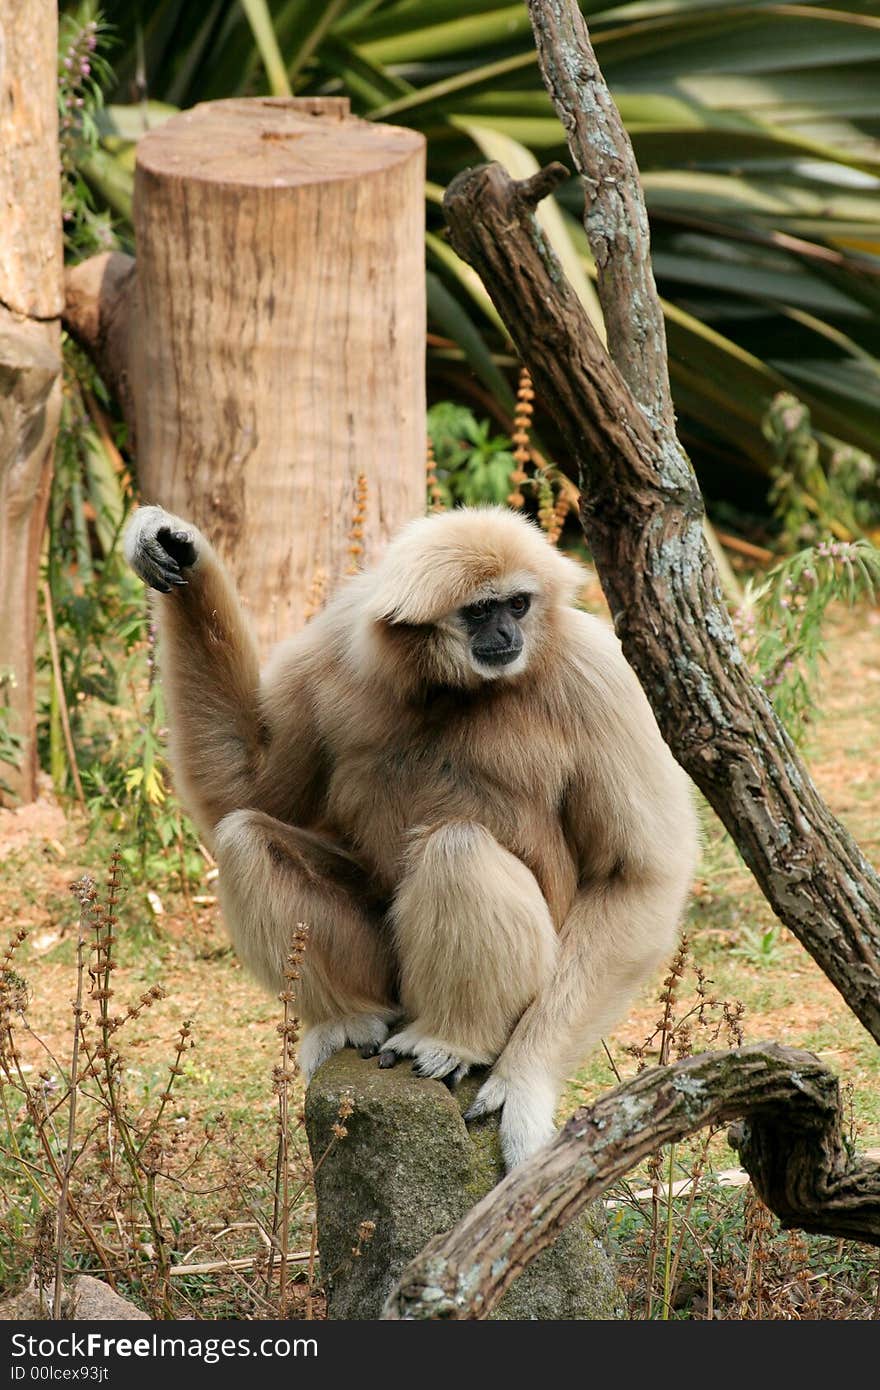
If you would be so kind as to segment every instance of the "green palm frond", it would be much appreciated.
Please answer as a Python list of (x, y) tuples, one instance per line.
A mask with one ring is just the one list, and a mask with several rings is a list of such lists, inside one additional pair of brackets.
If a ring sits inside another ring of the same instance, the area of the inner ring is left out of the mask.
[[(673, 388), (681, 429), (710, 490), (726, 491), (740, 476), (765, 474), (770, 462), (760, 422), (774, 393), (791, 390), (809, 406), (817, 429), (829, 437), (876, 453), (880, 426), (880, 0), (786, 4), (746, 0), (645, 0), (586, 11), (600, 61), (635, 145), (651, 219), (656, 273), (666, 309)], [(420, 128), (428, 138), (429, 311), (435, 338), (428, 365), (448, 395), (450, 374), (509, 405), (509, 345), (480, 285), (444, 242), (437, 193), (459, 169), (486, 157), (501, 157), (517, 174), (551, 159), (569, 160), (564, 137), (540, 79), (525, 4), (485, 0), (216, 0), (204, 5), (155, 0), (139, 27), (129, 0), (106, 0), (105, 16), (118, 32), (117, 91), (111, 95), (102, 158), (85, 172), (119, 214), (129, 216), (134, 109), (125, 107), (138, 77), (139, 44), (151, 114), (220, 96), (281, 91), (349, 95), (359, 115)], [(598, 317), (589, 252), (580, 222), (583, 191), (573, 178), (544, 212), (545, 228), (592, 317)]]

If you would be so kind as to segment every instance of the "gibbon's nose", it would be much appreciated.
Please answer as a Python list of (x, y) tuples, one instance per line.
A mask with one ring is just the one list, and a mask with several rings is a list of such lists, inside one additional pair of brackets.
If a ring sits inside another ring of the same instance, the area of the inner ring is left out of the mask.
[(478, 660), (489, 665), (506, 665), (515, 660), (522, 650), (523, 640), (519, 627), (511, 616), (505, 613), (501, 613), (480, 633), (478, 641), (473, 644), (473, 651)]

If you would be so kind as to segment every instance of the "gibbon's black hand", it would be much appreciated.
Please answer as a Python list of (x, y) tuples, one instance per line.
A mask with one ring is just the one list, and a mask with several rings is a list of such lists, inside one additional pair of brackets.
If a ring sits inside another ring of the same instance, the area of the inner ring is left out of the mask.
[(146, 584), (164, 593), (170, 592), (172, 587), (186, 585), (187, 581), (181, 573), (182, 569), (189, 568), (195, 563), (197, 551), (191, 532), (160, 525), (154, 532), (147, 530), (141, 536), (134, 559), (134, 568)]

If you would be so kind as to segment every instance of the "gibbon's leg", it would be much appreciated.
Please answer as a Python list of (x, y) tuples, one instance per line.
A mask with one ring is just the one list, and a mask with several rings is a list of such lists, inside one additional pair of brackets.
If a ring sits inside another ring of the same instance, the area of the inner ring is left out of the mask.
[(177, 789), (206, 839), (224, 814), (253, 802), (255, 780), (265, 751), (266, 735), (258, 712), (259, 672), (255, 645), (231, 582), (209, 543), (194, 526), (154, 505), (138, 509), (125, 534), (125, 555), (135, 572), (162, 595), (156, 602), (161, 672), (170, 725), (170, 750)]
[(554, 1136), (553, 1114), (565, 1076), (581, 1063), (586, 1053), (624, 1013), (637, 988), (672, 954), (688, 880), (652, 877), (649, 883), (621, 876), (598, 883), (579, 894), (561, 930), (555, 971), (523, 1016), (465, 1118), (474, 1119), (502, 1107), (500, 1130), (503, 1151), (508, 1170), (520, 1163)]
[(392, 1066), (400, 1055), (412, 1055), (421, 1075), (458, 1080), (472, 1065), (491, 1063), (503, 1049), (518, 1018), (551, 974), (558, 942), (548, 908), (535, 878), (525, 865), (506, 850), (478, 823), (458, 822), (420, 833), (411, 845), (406, 868), (390, 912), (400, 970), (401, 1006), (410, 1023), (388, 1041), (379, 1065)]
[(236, 811), (222, 818), (215, 833), (221, 903), (224, 917), (240, 957), (267, 987), (278, 992), (285, 986), (284, 970), (297, 924), (305, 925), (308, 932), (299, 981), (294, 983), (297, 1009), (305, 1029), (299, 1052), (299, 1065), (307, 1082), (324, 1059), (348, 1044), (370, 1049), (364, 1055), (374, 1055), (388, 1034), (388, 1024), (401, 1012), (395, 1003), (395, 969), (382, 908), (363, 870), (353, 857), (320, 834), (289, 826), (259, 811)]

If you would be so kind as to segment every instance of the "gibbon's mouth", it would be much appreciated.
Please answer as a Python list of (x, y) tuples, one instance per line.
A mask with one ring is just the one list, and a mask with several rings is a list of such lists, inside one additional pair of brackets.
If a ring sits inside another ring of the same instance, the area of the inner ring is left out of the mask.
[(522, 649), (520, 645), (499, 650), (481, 651), (474, 649), (474, 656), (481, 665), (492, 667), (503, 667), (511, 664), (520, 656)]

